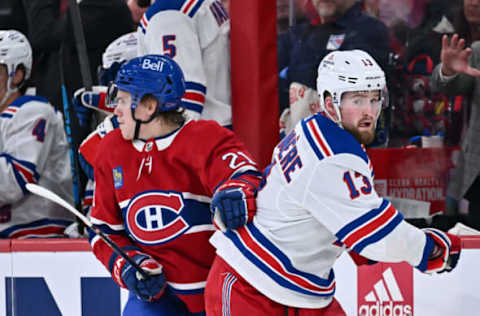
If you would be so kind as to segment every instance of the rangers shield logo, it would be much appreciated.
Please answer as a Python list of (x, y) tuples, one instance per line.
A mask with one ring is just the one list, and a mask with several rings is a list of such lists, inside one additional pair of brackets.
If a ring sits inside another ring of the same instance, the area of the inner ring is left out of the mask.
[(344, 40), (345, 36), (345, 34), (339, 34), (337, 35), (330, 35), (326, 48), (328, 50), (338, 50), (342, 44)]

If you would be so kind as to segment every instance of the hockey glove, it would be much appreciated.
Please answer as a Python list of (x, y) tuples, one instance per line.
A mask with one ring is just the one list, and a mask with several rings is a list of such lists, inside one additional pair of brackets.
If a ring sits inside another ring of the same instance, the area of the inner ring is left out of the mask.
[(215, 192), (210, 206), (213, 217), (214, 224), (222, 231), (233, 230), (243, 226), (248, 222), (252, 220), (256, 212), (256, 200), (257, 186), (253, 183), (260, 182), (259, 178), (251, 175), (249, 180), (242, 178), (231, 179), (222, 184)]
[[(107, 93), (107, 87), (103, 86), (93, 86), (91, 91), (85, 91), (85, 88), (82, 88), (75, 91), (72, 101), (75, 107), (76, 113), (87, 113), (87, 123), (91, 112), (90, 109), (102, 112), (106, 114), (110, 114), (113, 113), (114, 108), (107, 105), (105, 101)], [(79, 117), (79, 121), (83, 118)]]
[(163, 266), (148, 255), (136, 252), (136, 256), (133, 256), (133, 260), (138, 263), (140, 267), (150, 275), (149, 279), (144, 279), (142, 275), (129, 263), (124, 258), (120, 257), (115, 261), (112, 274), (113, 279), (121, 286), (132, 292), (138, 299), (149, 302), (152, 302), (159, 299), (164, 293), (166, 286), (166, 280), (163, 271)]
[(461, 241), (459, 237), (433, 228), (426, 228), (422, 230), (425, 232), (427, 239), (423, 257), (421, 263), (416, 267), (421, 271), (427, 273), (439, 273), (452, 271), (456, 266), (460, 256), (461, 248)]

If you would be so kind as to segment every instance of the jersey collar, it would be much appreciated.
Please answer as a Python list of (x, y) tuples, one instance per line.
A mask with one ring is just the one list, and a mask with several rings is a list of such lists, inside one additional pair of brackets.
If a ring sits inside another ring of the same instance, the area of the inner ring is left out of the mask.
[(182, 124), (179, 128), (166, 135), (145, 141), (146, 140), (137, 139), (131, 142), (135, 149), (140, 152), (150, 152), (153, 150), (162, 151), (168, 148), (174, 140), (178, 134), (185, 126), (191, 122), (191, 120), (188, 120)]

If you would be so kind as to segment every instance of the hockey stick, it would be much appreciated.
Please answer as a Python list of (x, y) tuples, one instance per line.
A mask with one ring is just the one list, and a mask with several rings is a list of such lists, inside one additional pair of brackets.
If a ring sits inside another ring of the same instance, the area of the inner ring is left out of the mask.
[(130, 257), (114, 242), (106, 235), (84, 215), (76, 209), (63, 199), (53, 192), (41, 186), (27, 182), (26, 186), (27, 190), (36, 195), (40, 196), (49, 200), (62, 206), (75, 215), (79, 219), (96, 234), (103, 240), (119, 255), (123, 258), (130, 264), (146, 279), (150, 278), (150, 275), (146, 272)]
[[(80, 193), (80, 184), (79, 163), (77, 145), (79, 143), (74, 141), (79, 137), (73, 137), (73, 126), (79, 126), (77, 125), (73, 125), (71, 114), (74, 110), (70, 105), (68, 100), (68, 96), (66, 88), (63, 70), (63, 50), (64, 44), (62, 44), (60, 48), (59, 68), (61, 88), (62, 95), (64, 119), (67, 141), (69, 145), (70, 167), (71, 167), (73, 191), (75, 208), (80, 212), (82, 212), (82, 209)], [(83, 235), (83, 229), (82, 225), (79, 225), (79, 233)]]
[[(78, 147), (81, 140), (77, 133), (75, 137), (73, 135), (73, 127), (78, 127), (78, 122), (76, 119), (76, 113), (74, 107), (69, 105), (67, 92), (65, 87), (63, 69), (63, 57), (61, 54), (61, 71), (62, 95), (63, 99), (67, 138), (70, 145), (70, 150), (71, 166), (73, 181), (74, 200), (76, 209), (83, 213), (81, 204), (80, 189), (80, 172), (78, 154)], [(86, 91), (92, 91), (92, 81), (89, 63), (81, 18), (77, 0), (69, 0), (69, 10), (75, 43), (80, 67), (80, 71), (83, 85)], [(83, 234), (83, 226), (79, 224), (78, 228), (79, 234)]]
[(90, 70), (90, 66), (87, 53), (85, 40), (79, 8), (76, 0), (69, 0), (69, 8), (70, 16), (72, 20), (72, 24), (75, 42), (80, 68), (83, 86), (87, 92), (92, 90), (92, 80)]

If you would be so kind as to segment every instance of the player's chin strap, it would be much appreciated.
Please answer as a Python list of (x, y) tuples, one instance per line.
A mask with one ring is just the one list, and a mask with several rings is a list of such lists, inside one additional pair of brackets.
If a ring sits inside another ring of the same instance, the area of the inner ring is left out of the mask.
[(145, 124), (149, 123), (157, 116), (158, 110), (157, 108), (154, 113), (151, 115), (149, 119), (144, 121), (140, 120), (135, 117), (135, 111), (136, 107), (134, 108), (132, 107), (131, 109), (132, 117), (135, 122), (135, 131), (133, 140), (138, 139), (141, 124)]

